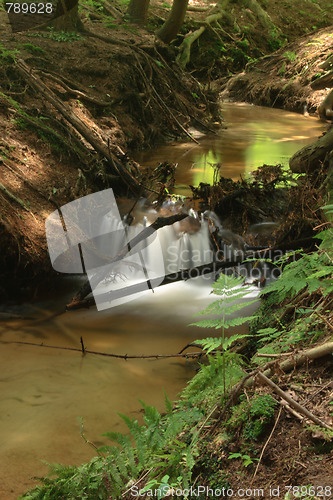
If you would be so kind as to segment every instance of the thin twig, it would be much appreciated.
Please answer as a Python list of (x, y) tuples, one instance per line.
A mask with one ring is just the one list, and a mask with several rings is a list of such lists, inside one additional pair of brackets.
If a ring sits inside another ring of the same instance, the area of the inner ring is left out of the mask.
[(286, 401), (282, 400), (280, 403), (281, 407), (283, 407), (290, 413), (302, 422), (303, 422), (305, 417), (299, 413), (297, 412), (292, 408), (288, 405)]
[(323, 386), (320, 386), (318, 390), (307, 399), (307, 402), (311, 401), (314, 397), (318, 395), (319, 393), (328, 388), (333, 388), (333, 382), (331, 379), (328, 383)]
[(118, 354), (93, 351), (87, 349), (81, 344), (81, 348), (68, 347), (48, 345), (48, 344), (28, 342), (24, 341), (6, 341), (0, 340), (0, 344), (13, 344), (28, 345), (32, 346), (48, 348), (53, 349), (66, 350), (83, 353), (84, 354), (90, 354), (121, 359), (127, 360), (130, 359), (158, 359), (179, 357), (180, 358), (195, 358), (203, 356), (203, 352), (186, 353), (182, 354), (177, 353), (173, 354), (163, 354), (141, 355), (122, 355)]
[(333, 431), (333, 428), (318, 418), (309, 411), (304, 407), (298, 403), (293, 399), (286, 393), (279, 388), (276, 384), (262, 373), (258, 371), (257, 377), (263, 382), (271, 387), (279, 396), (290, 404), (294, 408), (299, 412), (311, 420), (316, 424), (329, 430)]
[(259, 459), (258, 463), (251, 481), (250, 485), (251, 487), (255, 478), (261, 462), (263, 455), (268, 444), (272, 437), (280, 418), (282, 410), (282, 407), (280, 407), (279, 412), (272, 430), (265, 444), (262, 449)]
[(153, 470), (153, 467), (152, 467), (142, 476), (123, 493), (122, 492), (122, 497), (123, 497), (137, 485)]
[(293, 352), (289, 352), (287, 353), (281, 353), (275, 354), (271, 353), (271, 354), (260, 353), (256, 353), (255, 356), (255, 357), (272, 358), (279, 358), (283, 356), (290, 356), (294, 354)]
[(317, 311), (314, 311), (314, 315), (315, 314), (323, 321), (327, 324), (327, 326), (333, 330), (333, 325), (323, 316)]

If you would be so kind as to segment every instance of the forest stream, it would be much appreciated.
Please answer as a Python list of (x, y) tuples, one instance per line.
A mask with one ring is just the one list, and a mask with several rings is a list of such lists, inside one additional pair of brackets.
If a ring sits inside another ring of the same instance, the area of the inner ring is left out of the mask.
[[(33, 485), (32, 476), (41, 476), (49, 470), (42, 460), (50, 463), (79, 464), (92, 458), (97, 452), (81, 438), (79, 418), (83, 417), (85, 437), (97, 446), (107, 442), (100, 434), (111, 430), (124, 432), (125, 426), (118, 413), (140, 418), (139, 398), (163, 411), (164, 389), (170, 399), (174, 399), (192, 375), (196, 366), (193, 362), (175, 358), (156, 360), (135, 359), (127, 361), (93, 355), (83, 356), (78, 352), (12, 344), (6, 344), (1, 347), (1, 400), (0, 499), (13, 499)], [(95, 309), (66, 313), (47, 321), (29, 325), (32, 320), (14, 319), (0, 325), (1, 339), (42, 343), (55, 346), (79, 347), (81, 335), (87, 349), (103, 352), (135, 355), (176, 353), (194, 339), (207, 336), (207, 332), (189, 324), (195, 321), (194, 314), (201, 310), (210, 302), (211, 278), (202, 277), (187, 283), (175, 283), (147, 293), (139, 299), (98, 313)], [(176, 193), (189, 195), (189, 184), (196, 185), (200, 182), (212, 182), (213, 172), (212, 163), (222, 163), (221, 175), (235, 179), (247, 174), (257, 166), (263, 164), (287, 163), (293, 153), (319, 136), (324, 126), (318, 119), (276, 109), (262, 108), (249, 105), (226, 103), (222, 110), (228, 128), (218, 134), (199, 137), (200, 145), (180, 142), (137, 154), (135, 159), (143, 165), (155, 166), (160, 160), (178, 163), (176, 174)], [(64, 292), (54, 300), (15, 309), (17, 314), (35, 318), (51, 316), (53, 312), (62, 308), (78, 287), (77, 278), (64, 279)]]

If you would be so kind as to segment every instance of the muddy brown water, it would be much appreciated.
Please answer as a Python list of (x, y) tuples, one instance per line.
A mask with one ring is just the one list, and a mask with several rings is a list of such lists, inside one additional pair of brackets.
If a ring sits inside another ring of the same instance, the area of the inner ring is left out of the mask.
[[(138, 359), (126, 362), (118, 359), (88, 355), (84, 357), (76, 352), (13, 344), (2, 344), (0, 352), (1, 409), (0, 414), (0, 500), (14, 499), (35, 483), (30, 477), (43, 475), (49, 470), (43, 461), (51, 463), (79, 464), (92, 458), (96, 453), (81, 437), (79, 418), (83, 418), (86, 437), (98, 446), (107, 442), (100, 434), (111, 430), (126, 431), (118, 413), (141, 419), (139, 398), (163, 411), (164, 389), (170, 398), (174, 399), (194, 373), (196, 365), (192, 362), (176, 358), (157, 360)], [(102, 312), (94, 310), (70, 312), (34, 325), (30, 319), (0, 322), (0, 340), (34, 342), (66, 347), (78, 347), (82, 336), (87, 349), (118, 354), (165, 354), (177, 352), (193, 339), (207, 336), (207, 332), (189, 324), (194, 320), (193, 316), (213, 299), (209, 295), (212, 282), (208, 279), (201, 278), (185, 283), (175, 283), (145, 294), (139, 299)], [(287, 162), (288, 158), (304, 144), (319, 136), (324, 126), (315, 119), (277, 110), (244, 105), (228, 104), (224, 106), (224, 115), (230, 127), (218, 136), (211, 135), (200, 138), (200, 145), (175, 143), (137, 156), (142, 163), (152, 165), (165, 160), (178, 163), (177, 180), (177, 192), (188, 193), (186, 185), (212, 181), (213, 172), (210, 163), (222, 162), (222, 175), (235, 179), (263, 163)], [(79, 284), (70, 282), (69, 290), (55, 300), (36, 305), (17, 311), (36, 318), (46, 317), (66, 303)]]
[(210, 134), (197, 138), (199, 145), (193, 142), (181, 143), (177, 142), (150, 150), (136, 153), (135, 158), (142, 165), (156, 167), (160, 161), (168, 161), (177, 164), (175, 193), (186, 195), (191, 195), (189, 185), (197, 186), (201, 182), (213, 183), (214, 170), (211, 165), (221, 163), (220, 175), (237, 180), (241, 176), (245, 177), (258, 166), (265, 164), (273, 165), (279, 163), (287, 166), (290, 157), (305, 145), (320, 136), (325, 126), (315, 117), (304, 116), (299, 114), (278, 109), (255, 106), (245, 103), (223, 103), (222, 112), (227, 127), (216, 134)]

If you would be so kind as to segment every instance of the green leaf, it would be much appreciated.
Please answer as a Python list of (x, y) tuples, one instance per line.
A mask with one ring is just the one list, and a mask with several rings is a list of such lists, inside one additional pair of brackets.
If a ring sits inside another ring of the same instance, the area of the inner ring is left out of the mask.
[(154, 60), (157, 65), (158, 66), (164, 68), (165, 68), (164, 64), (160, 61), (156, 59)]

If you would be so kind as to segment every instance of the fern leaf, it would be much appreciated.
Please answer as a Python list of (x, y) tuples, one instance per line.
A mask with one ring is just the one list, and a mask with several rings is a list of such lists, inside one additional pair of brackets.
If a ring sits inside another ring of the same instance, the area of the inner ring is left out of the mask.
[(243, 338), (250, 337), (252, 336), (250, 335), (242, 334), (244, 335), (234, 335), (230, 337), (223, 340), (222, 345), (222, 349), (225, 351), (235, 342)]
[(205, 350), (207, 354), (221, 346), (223, 339), (222, 337), (214, 338), (210, 337), (212, 338), (207, 338), (199, 340), (196, 340), (192, 343), (202, 346), (204, 350)]
[(172, 412), (173, 408), (173, 404), (168, 397), (165, 391), (164, 390), (165, 400), (165, 406), (167, 414), (170, 415)]
[(214, 319), (210, 320), (204, 320), (194, 323), (190, 324), (190, 326), (197, 326), (201, 328), (217, 328), (215, 329), (221, 328), (221, 320), (219, 319), (212, 320)]
[(247, 316), (242, 317), (237, 317), (229, 320), (225, 322), (224, 327), (224, 328), (228, 328), (236, 326), (239, 326), (247, 322), (256, 318), (256, 316)]
[(139, 399), (140, 404), (142, 405), (145, 411), (145, 414), (143, 418), (145, 422), (148, 427), (154, 425), (156, 425), (155, 426), (159, 424), (161, 419), (161, 416), (157, 409), (153, 406), (146, 405), (143, 401)]

